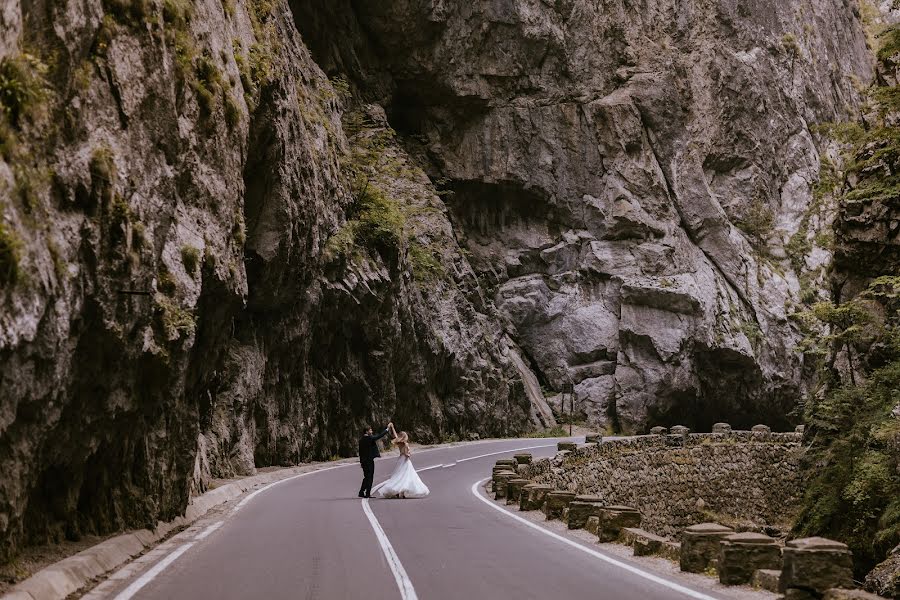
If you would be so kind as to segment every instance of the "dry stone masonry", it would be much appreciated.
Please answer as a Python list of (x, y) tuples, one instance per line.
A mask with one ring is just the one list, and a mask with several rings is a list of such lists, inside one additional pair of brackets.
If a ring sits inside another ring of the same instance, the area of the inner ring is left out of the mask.
[(573, 444), (559, 444), (559, 449), (569, 451), (550, 459), (541, 459), (521, 468), (521, 475), (536, 482), (552, 485), (556, 489), (597, 496), (603, 503), (625, 505), (639, 510), (642, 516), (642, 527), (658, 535), (674, 537), (684, 528), (703, 521), (725, 519), (729, 522), (753, 524), (769, 533), (787, 530), (793, 508), (801, 493), (799, 470), (800, 434), (739, 431), (691, 434), (676, 426), (671, 428), (672, 433), (611, 440), (579, 447)]
[[(821, 538), (791, 539), (783, 549), (776, 539), (761, 533), (750, 531), (735, 532), (733, 528), (714, 522), (695, 523), (680, 531), (680, 544), (641, 529), (642, 514), (634, 507), (609, 504), (602, 496), (555, 489), (551, 485), (532, 482), (530, 478), (548, 473), (546, 460), (533, 462), (530, 455), (515, 455), (523, 477), (506, 480), (512, 473), (503, 470), (509, 466), (507, 461), (498, 461), (494, 468), (493, 481), (502, 480), (506, 486), (507, 504), (518, 504), (519, 511), (542, 510), (548, 519), (560, 518), (572, 529), (583, 529), (597, 536), (598, 543), (621, 541), (630, 546), (636, 556), (655, 554), (679, 562), (681, 571), (716, 575), (723, 585), (752, 585), (766, 590), (784, 592), (783, 600), (871, 600), (879, 597), (855, 589), (852, 577), (852, 555), (845, 544)], [(757, 426), (752, 432), (733, 432), (728, 424), (718, 423), (714, 435), (739, 438), (750, 444), (791, 444), (797, 442), (794, 438), (772, 433), (767, 427)], [(595, 450), (596, 443), (574, 450), (560, 450), (557, 455), (561, 466), (551, 467), (557, 470), (576, 469), (583, 465), (586, 455), (596, 461), (598, 456), (586, 454), (586, 450)], [(678, 433), (670, 436), (673, 447), (700, 439), (702, 445), (709, 445), (705, 436), (691, 437), (687, 432), (674, 428)], [(654, 445), (636, 444), (645, 452), (659, 451)], [(495, 500), (504, 498), (499, 486), (495, 486)], [(642, 451), (631, 446), (630, 452), (637, 455)], [(622, 472), (612, 472), (611, 476), (616, 479)]]

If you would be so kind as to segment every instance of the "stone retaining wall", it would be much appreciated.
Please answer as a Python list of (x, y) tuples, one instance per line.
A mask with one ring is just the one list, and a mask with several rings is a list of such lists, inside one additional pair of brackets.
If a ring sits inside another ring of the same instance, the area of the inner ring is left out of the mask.
[(775, 535), (787, 530), (801, 494), (799, 467), (801, 433), (733, 432), (722, 434), (650, 435), (591, 444), (519, 467), (522, 476), (561, 489), (599, 496), (605, 504), (623, 504), (637, 508), (643, 515), (642, 527), (660, 535), (675, 537), (687, 526), (710, 520), (726, 523), (739, 529), (762, 530)]

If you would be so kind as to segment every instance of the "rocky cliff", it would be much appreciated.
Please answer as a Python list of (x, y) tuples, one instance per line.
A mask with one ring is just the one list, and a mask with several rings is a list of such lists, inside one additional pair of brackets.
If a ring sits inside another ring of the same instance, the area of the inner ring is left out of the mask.
[(348, 0), (13, 0), (0, 7), (0, 307), (0, 555), (8, 557), (22, 544), (147, 523), (176, 514), (209, 477), (245, 473), (259, 466), (350, 453), (360, 425), (392, 417), (423, 441), (474, 432), (499, 436), (554, 422), (543, 400), (572, 383), (584, 418), (625, 433), (676, 420), (700, 428), (724, 417), (735, 425), (784, 424), (806, 383), (790, 311), (817, 280), (828, 253), (815, 236), (829, 218), (816, 213), (812, 187), (819, 177), (819, 154), (809, 129), (817, 122), (843, 119), (860, 99), (852, 81), (869, 79), (871, 66), (854, 1), (654, 2), (559, 0), (352, 2)]
[[(788, 319), (801, 296), (812, 292), (829, 252), (813, 242), (828, 220), (816, 213), (811, 189), (818, 178), (819, 155), (809, 127), (817, 122), (842, 120), (859, 99), (852, 82), (870, 79), (871, 61), (854, 4), (838, 2), (628, 2), (536, 1), (474, 2), (458, 8), (446, 2), (314, 3), (297, 23), (317, 59), (326, 69), (359, 74), (386, 105), (391, 121), (443, 189), (456, 234), (484, 288), (502, 315), (505, 330), (522, 346), (545, 389), (555, 391), (573, 383), (584, 417), (624, 432), (640, 431), (649, 421), (682, 422), (704, 430), (721, 417), (743, 426), (762, 420), (781, 426), (804, 387), (803, 364), (793, 350), (799, 338)], [(356, 40), (355, 44), (335, 44), (334, 38)]]

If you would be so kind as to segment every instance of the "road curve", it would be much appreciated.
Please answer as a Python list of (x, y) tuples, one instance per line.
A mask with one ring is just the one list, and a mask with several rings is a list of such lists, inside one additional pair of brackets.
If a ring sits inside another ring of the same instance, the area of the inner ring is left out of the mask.
[[(708, 590), (698, 591), (635, 566), (620, 557), (598, 558), (598, 549), (544, 534), (541, 529), (502, 514), (473, 494), (473, 484), (487, 476), (495, 460), (527, 446), (544, 446), (528, 450), (538, 457), (555, 454), (555, 440), (519, 439), (435, 449), (414, 454), (413, 460), (432, 494), (423, 500), (370, 500), (367, 507), (356, 495), (362, 473), (356, 464), (319, 471), (268, 488), (193, 537), (121, 583), (109, 594), (112, 598), (221, 600), (255, 598), (435, 600), (466, 598), (548, 599), (597, 598), (616, 600), (678, 598), (720, 598)], [(376, 483), (388, 477), (393, 466), (394, 457), (376, 462)]]

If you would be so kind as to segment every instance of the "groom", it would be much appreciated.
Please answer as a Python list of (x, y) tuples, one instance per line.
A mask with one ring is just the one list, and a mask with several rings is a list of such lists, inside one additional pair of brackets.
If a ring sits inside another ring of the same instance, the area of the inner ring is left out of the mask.
[(359, 440), (359, 457), (364, 476), (358, 496), (368, 498), (370, 494), (373, 482), (374, 472), (374, 459), (381, 456), (376, 442), (387, 434), (392, 423), (389, 423), (387, 428), (378, 435), (373, 435), (373, 431), (371, 427), (367, 427), (364, 434)]

